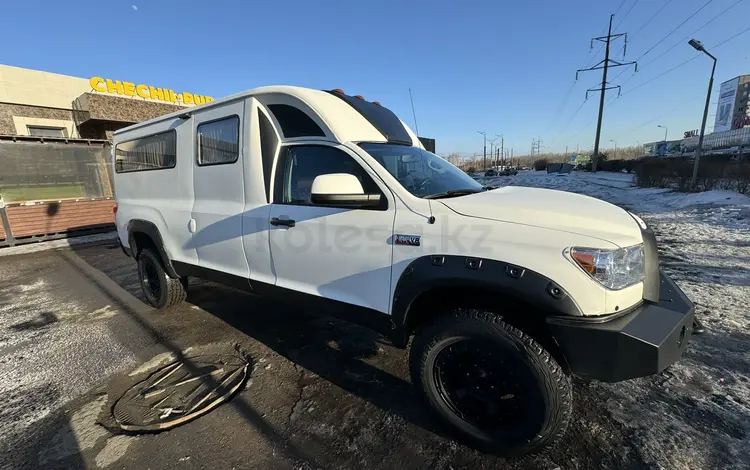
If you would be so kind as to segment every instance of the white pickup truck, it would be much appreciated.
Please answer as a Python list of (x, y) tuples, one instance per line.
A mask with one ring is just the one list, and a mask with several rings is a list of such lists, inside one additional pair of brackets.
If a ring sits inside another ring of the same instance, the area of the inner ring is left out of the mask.
[(506, 454), (532, 453), (554, 442), (564, 432), (572, 413), (571, 375), (614, 382), (660, 372), (678, 359), (691, 339), (694, 307), (674, 282), (660, 271), (655, 236), (642, 220), (627, 211), (596, 199), (564, 192), (516, 187), (488, 188), (422, 147), (417, 137), (389, 108), (339, 90), (324, 91), (277, 85), (259, 88), (116, 131), (113, 153), (117, 227), (123, 251), (136, 259), (145, 297), (156, 308), (167, 308), (186, 299), (189, 276), (210, 279), (263, 296), (273, 296), (305, 310), (339, 316), (375, 329), (399, 347), (406, 348), (412, 335), (410, 359), (412, 380), (430, 406), (458, 438), (482, 450)]

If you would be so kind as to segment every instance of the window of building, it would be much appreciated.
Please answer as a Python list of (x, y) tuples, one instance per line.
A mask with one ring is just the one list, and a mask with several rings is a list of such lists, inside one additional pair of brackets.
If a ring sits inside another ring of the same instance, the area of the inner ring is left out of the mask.
[(239, 117), (235, 115), (225, 118), (205, 123), (199, 124), (197, 128), (198, 150), (198, 165), (204, 165), (229, 164), (237, 161), (239, 156)]
[(117, 144), (115, 150), (115, 169), (116, 173), (174, 168), (176, 164), (176, 131), (172, 130), (163, 133), (151, 135), (130, 141)]
[[(311, 205), (311, 190), (314, 179), (319, 175), (337, 173), (347, 173), (357, 176), (366, 194), (382, 193), (378, 186), (357, 161), (341, 150), (326, 146), (296, 146), (283, 149), (277, 167), (274, 199), (276, 203), (299, 205)], [(387, 202), (386, 198), (381, 198), (382, 206), (375, 209), (387, 209)], [(285, 171), (278, 171), (281, 167)]]
[(67, 138), (67, 129), (63, 127), (36, 126), (35, 126), (27, 126), (27, 129), (30, 136), (44, 137), (63, 138)]
[(282, 104), (276, 104), (268, 106), (278, 122), (281, 128), (283, 135), (288, 138), (312, 136), (317, 136), (324, 137), (325, 134), (315, 121), (303, 111), (293, 106)]

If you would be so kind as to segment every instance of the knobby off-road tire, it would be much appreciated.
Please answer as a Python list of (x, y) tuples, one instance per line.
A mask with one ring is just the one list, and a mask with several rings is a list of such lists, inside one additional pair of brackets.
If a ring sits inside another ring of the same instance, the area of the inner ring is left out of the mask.
[(458, 439), (479, 450), (500, 455), (521, 455), (537, 452), (553, 444), (564, 434), (572, 413), (572, 392), (571, 381), (556, 361), (543, 347), (527, 334), (503, 321), (500, 316), (493, 313), (467, 309), (458, 309), (439, 317), (419, 329), (413, 342), (410, 354), (410, 371), (413, 383), (425, 397), (429, 405), (454, 433)]
[(159, 256), (153, 249), (147, 247), (140, 251), (137, 258), (139, 278), (143, 292), (148, 302), (157, 309), (165, 309), (176, 305), (184, 301), (187, 296), (187, 278), (172, 278), (166, 272)]

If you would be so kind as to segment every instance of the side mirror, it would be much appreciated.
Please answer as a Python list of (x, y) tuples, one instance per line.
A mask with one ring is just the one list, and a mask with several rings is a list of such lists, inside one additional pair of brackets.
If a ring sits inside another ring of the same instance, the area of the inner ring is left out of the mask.
[(321, 205), (351, 207), (372, 207), (380, 205), (381, 194), (365, 194), (362, 186), (360, 182), (354, 175), (346, 173), (329, 174), (319, 175), (314, 179), (311, 190), (311, 202), (317, 205)]

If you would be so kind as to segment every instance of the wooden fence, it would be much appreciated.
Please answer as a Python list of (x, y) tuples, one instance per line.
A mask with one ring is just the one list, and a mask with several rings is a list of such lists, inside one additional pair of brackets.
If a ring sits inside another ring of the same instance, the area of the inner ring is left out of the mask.
[(113, 208), (115, 201), (111, 198), (101, 198), (99, 199), (46, 201), (40, 201), (32, 203), (22, 203), (8, 204), (0, 208), (0, 217), (3, 221), (0, 225), (0, 246), (12, 246), (20, 244), (47, 240), (89, 233), (95, 233), (114, 229), (114, 219)]

